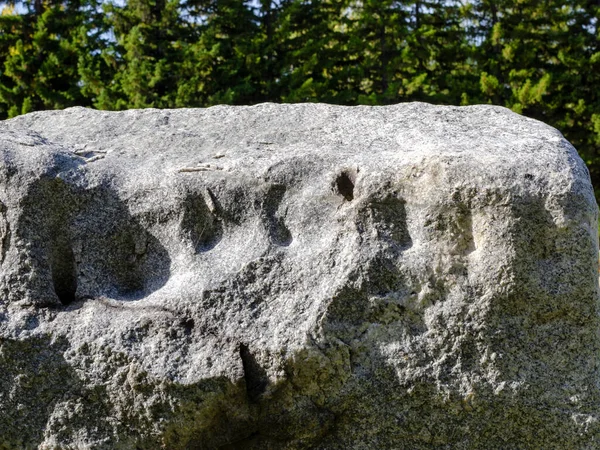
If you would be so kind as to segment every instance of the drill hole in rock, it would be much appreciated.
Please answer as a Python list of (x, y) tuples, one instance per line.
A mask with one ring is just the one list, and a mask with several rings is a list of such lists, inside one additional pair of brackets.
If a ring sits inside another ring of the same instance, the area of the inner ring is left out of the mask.
[(70, 245), (66, 242), (60, 242), (63, 240), (58, 240), (54, 244), (50, 258), (51, 271), (54, 290), (61, 304), (68, 305), (74, 301), (76, 297), (77, 285), (77, 270), (74, 255)]
[(346, 201), (352, 201), (354, 198), (354, 184), (355, 176), (346, 171), (344, 171), (338, 175), (335, 181), (335, 185), (338, 194), (342, 196)]

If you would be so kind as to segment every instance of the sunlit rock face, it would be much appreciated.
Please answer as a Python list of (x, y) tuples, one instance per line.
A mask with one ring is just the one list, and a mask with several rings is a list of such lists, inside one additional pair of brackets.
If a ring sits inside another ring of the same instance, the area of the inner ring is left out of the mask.
[(555, 129), (494, 106), (442, 107), (420, 104), (373, 107), (265, 104), (251, 107), (101, 112), (80, 108), (29, 114), (0, 124), (0, 449), (216, 449), (592, 449), (600, 447), (599, 336), (596, 206), (587, 170), (574, 149)]

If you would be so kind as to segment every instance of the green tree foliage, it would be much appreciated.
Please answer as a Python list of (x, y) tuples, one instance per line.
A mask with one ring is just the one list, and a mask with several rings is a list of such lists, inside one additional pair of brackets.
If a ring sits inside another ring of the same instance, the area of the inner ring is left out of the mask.
[(402, 60), (408, 56), (406, 51), (410, 34), (409, 11), (404, 3), (393, 0), (363, 0), (353, 3), (350, 28), (351, 40), (351, 53), (357, 56), (357, 64), (358, 70), (352, 81), (357, 84), (356, 88), (359, 93), (358, 99), (359, 103), (378, 104), (395, 102), (404, 75), (409, 67)]
[(355, 46), (352, 50), (359, 57), (360, 77), (361, 81), (359, 103), (382, 104), (413, 100), (458, 104), (471, 93), (473, 82), (472, 68), (469, 64), (469, 37), (465, 28), (461, 26), (462, 16), (461, 3), (450, 0), (411, 0), (407, 1), (377, 0), (364, 0), (353, 4), (353, 22), (350, 33)]
[[(82, 93), (79, 61), (80, 55), (95, 50), (94, 34), (97, 17), (91, 13), (97, 6), (95, 0), (36, 0), (32, 2), (14, 2), (4, 7), (0, 16), (0, 46), (2, 63), (0, 79), (0, 114), (9, 117), (41, 109), (56, 109), (76, 105), (90, 105), (90, 101)], [(22, 12), (16, 11), (19, 6)]]
[(179, 67), (183, 61), (184, 51), (180, 43), (185, 39), (185, 30), (179, 9), (179, 0), (131, 0), (122, 6), (108, 3), (103, 6), (107, 28), (114, 36), (114, 40), (103, 42), (100, 61), (90, 65), (84, 80), (87, 90), (94, 95), (94, 106), (103, 109), (119, 109), (152, 107), (163, 108), (175, 106), (179, 79)]
[(262, 101), (259, 69), (261, 56), (258, 52), (256, 45), (258, 30), (257, 20), (248, 2), (239, 0), (190, 0), (185, 5), (187, 12), (187, 41), (181, 44), (185, 50), (182, 68), (182, 78), (178, 91), (176, 106), (206, 106), (218, 104), (250, 104)]
[(104, 109), (198, 107), (219, 104), (252, 104), (265, 101), (284, 102), (318, 101), (348, 105), (363, 104), (387, 104), (413, 100), (445, 104), (494, 103), (557, 126), (575, 146), (588, 164), (595, 184), (600, 187), (600, 33), (600, 3), (590, 0), (103, 0), (11, 0), (0, 4), (0, 119), (32, 111), (82, 105)]
[(342, 104), (352, 104), (357, 102), (357, 93), (354, 82), (359, 72), (358, 56), (350, 53), (349, 12), (350, 1), (341, 0), (315, 0), (311, 2), (303, 1), (291, 1), (283, 4), (278, 17), (278, 25), (275, 31), (277, 71), (280, 87), (279, 94), (282, 102), (324, 102)]

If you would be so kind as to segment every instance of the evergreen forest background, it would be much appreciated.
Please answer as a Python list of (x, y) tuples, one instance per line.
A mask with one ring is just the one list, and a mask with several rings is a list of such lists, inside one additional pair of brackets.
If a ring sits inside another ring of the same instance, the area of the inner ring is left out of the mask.
[(36, 110), (64, 108), (77, 105), (105, 109), (203, 107), (218, 104), (253, 104), (261, 102), (323, 102), (346, 105), (379, 105), (410, 101), (463, 105), (483, 103), (502, 105), (555, 126), (573, 143), (589, 166), (595, 188), (600, 189), (600, 0), (221, 0), (34, 0), (0, 2), (0, 120)]

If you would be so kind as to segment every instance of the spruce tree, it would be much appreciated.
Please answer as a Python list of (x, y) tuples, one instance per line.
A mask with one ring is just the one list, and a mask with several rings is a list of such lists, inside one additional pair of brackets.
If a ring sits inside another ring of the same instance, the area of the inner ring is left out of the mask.
[(314, 0), (310, 2), (297, 0), (285, 4), (281, 10), (276, 30), (277, 50), (279, 57), (279, 72), (278, 77), (281, 81), (281, 100), (285, 102), (316, 101), (344, 104), (352, 104), (357, 102), (357, 91), (347, 83), (355, 73), (355, 65), (347, 50), (350, 36), (348, 29), (348, 18), (344, 13), (350, 2), (342, 0)]
[(183, 78), (178, 90), (177, 106), (189, 106), (198, 105), (207, 106), (217, 104), (252, 104), (263, 100), (260, 85), (262, 61), (256, 42), (256, 35), (258, 26), (249, 1), (229, 0), (189, 0), (186, 4), (188, 39), (183, 45), (184, 51), (182, 67)]
[(0, 78), (0, 113), (9, 117), (37, 110), (63, 108), (76, 105), (90, 105), (89, 101), (81, 92), (82, 83), (79, 71), (79, 61), (82, 54), (93, 52), (96, 47), (94, 39), (94, 31), (97, 25), (89, 14), (98, 7), (96, 0), (37, 0), (33, 2), (12, 2), (12, 6), (5, 7), (0, 18), (1, 73)]
[(351, 56), (354, 60), (357, 68), (356, 73), (348, 79), (359, 94), (357, 99), (359, 103), (376, 104), (385, 104), (400, 100), (399, 93), (402, 82), (401, 68), (405, 68), (403, 59), (409, 33), (409, 11), (402, 2), (394, 0), (363, 0), (354, 2), (351, 6), (349, 31), (351, 35), (348, 48)]
[[(103, 109), (118, 109), (151, 107), (162, 108), (175, 107), (179, 79), (179, 68), (184, 56), (180, 43), (183, 30), (178, 0), (129, 0), (122, 6), (112, 3), (104, 4), (105, 19), (114, 34), (114, 39), (102, 48), (102, 57), (104, 65), (89, 70), (86, 82), (96, 94), (96, 106)], [(111, 75), (103, 80), (105, 74)]]
[(410, 30), (403, 53), (402, 62), (399, 70), (403, 81), (398, 93), (403, 100), (414, 100), (445, 104), (468, 104), (470, 97), (478, 91), (476, 88), (478, 80), (469, 61), (472, 47), (469, 41), (469, 37), (463, 23), (463, 18), (468, 6), (459, 0), (413, 0), (407, 5), (410, 9)]

